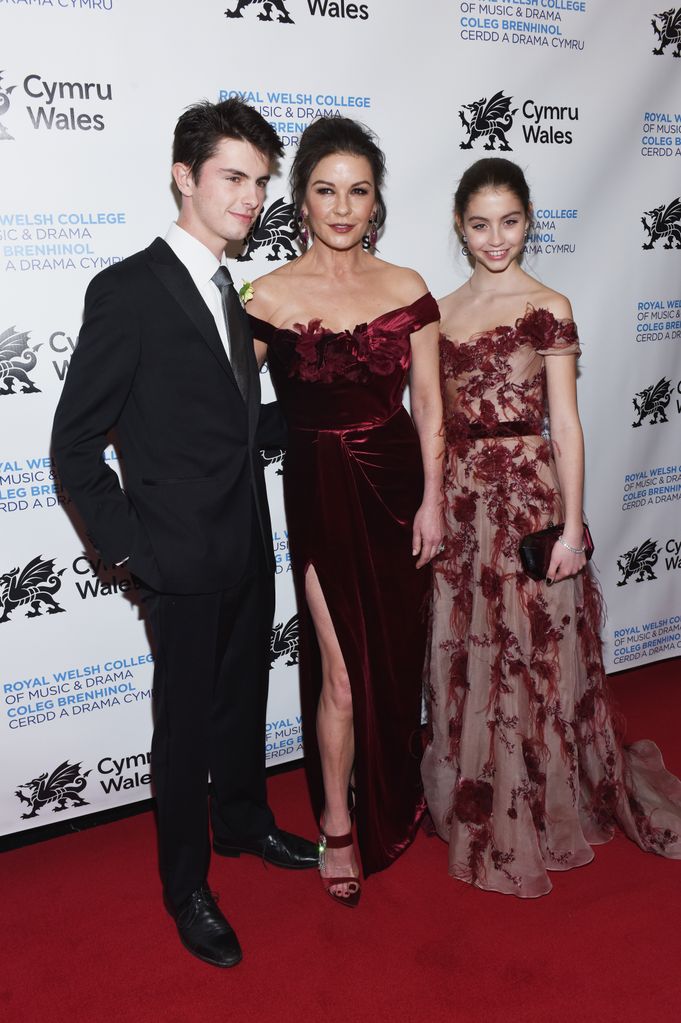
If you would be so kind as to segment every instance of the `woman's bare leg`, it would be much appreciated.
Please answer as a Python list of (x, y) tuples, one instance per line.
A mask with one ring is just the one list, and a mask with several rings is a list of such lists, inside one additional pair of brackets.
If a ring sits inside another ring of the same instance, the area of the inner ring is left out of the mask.
[[(352, 829), (348, 808), (348, 787), (354, 759), (354, 739), (352, 697), (348, 674), (340, 647), (319, 580), (313, 565), (306, 571), (305, 584), (307, 602), (313, 621), (321, 654), (322, 672), (322, 686), (317, 715), (317, 733), (324, 787), (325, 803), (321, 824), (327, 835), (344, 835)], [(353, 847), (340, 849), (327, 849), (324, 876), (359, 876)], [(350, 885), (337, 885), (332, 889), (335, 894), (346, 898), (350, 893)]]

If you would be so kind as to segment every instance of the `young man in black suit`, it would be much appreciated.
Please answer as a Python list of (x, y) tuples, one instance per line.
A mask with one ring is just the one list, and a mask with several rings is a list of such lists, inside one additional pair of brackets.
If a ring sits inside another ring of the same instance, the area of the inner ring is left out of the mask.
[[(214, 792), (210, 807), (214, 851), (230, 857), (248, 851), (284, 868), (316, 867), (317, 851), (314, 843), (277, 829), (266, 797), (264, 745), (270, 634), (274, 605), (274, 567), (269, 516), (260, 448), (281, 446), (275, 415), (261, 414), (259, 379), (248, 323), (225, 266), (224, 245), (244, 238), (262, 208), (272, 161), (283, 152), (276, 133), (255, 110), (235, 99), (218, 104), (202, 103), (184, 112), (175, 129), (172, 173), (181, 198), (180, 214), (165, 238), (95, 276), (86, 293), (84, 321), (55, 416), (53, 439), (56, 467), (105, 563), (126, 565), (151, 589), (147, 604), (156, 650), (154, 681), (155, 724), (152, 745), (152, 771), (157, 800), (160, 865), (166, 903), (175, 918), (182, 943), (196, 956), (217, 966), (233, 966), (242, 958), (239, 943), (206, 885), (210, 853), (207, 784), (210, 771)], [(124, 490), (101, 456), (112, 428), (117, 435), (124, 472)]]

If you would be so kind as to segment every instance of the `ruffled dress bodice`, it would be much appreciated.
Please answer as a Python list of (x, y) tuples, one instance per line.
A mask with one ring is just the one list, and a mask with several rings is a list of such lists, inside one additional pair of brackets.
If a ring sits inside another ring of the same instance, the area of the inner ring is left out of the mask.
[(410, 334), (439, 319), (439, 310), (432, 296), (428, 293), (410, 305), (383, 313), (367, 323), (355, 325), (352, 329), (334, 332), (324, 327), (321, 319), (311, 319), (307, 325), (297, 323), (291, 328), (277, 328), (264, 321), (250, 316), (254, 336), (268, 344), (268, 362), (274, 386), (290, 429), (315, 430), (334, 430), (376, 425), (386, 421), (400, 408), (411, 361)]

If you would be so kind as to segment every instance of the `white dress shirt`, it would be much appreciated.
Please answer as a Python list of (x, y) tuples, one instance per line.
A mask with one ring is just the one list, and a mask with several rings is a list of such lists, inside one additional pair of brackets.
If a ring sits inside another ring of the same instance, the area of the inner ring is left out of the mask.
[(174, 222), (172, 222), (164, 239), (174, 253), (187, 269), (195, 285), (212, 314), (226, 353), (229, 359), (229, 341), (220, 292), (217, 286), (211, 279), (221, 264), (227, 267), (227, 261), (225, 256), (219, 261), (205, 245)]

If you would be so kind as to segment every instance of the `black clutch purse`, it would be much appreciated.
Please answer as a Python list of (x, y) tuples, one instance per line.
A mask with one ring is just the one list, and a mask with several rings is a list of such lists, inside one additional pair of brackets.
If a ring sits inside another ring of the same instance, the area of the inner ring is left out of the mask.
[[(554, 545), (562, 534), (565, 525), (561, 523), (533, 533), (528, 534), (521, 540), (519, 550), (521, 560), (524, 570), (532, 579), (540, 581), (546, 578)], [(588, 526), (584, 523), (584, 554), (588, 561), (591, 557), (594, 549), (593, 541)]]

